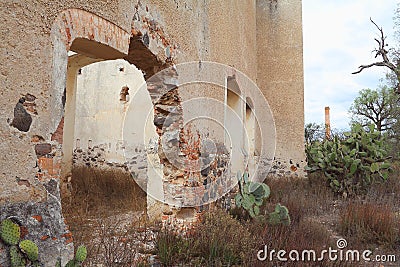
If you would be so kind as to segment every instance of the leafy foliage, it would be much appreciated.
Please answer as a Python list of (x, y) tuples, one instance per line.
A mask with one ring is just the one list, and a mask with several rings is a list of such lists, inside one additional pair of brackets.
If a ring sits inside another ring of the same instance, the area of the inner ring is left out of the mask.
[(290, 225), (290, 219), (288, 209), (284, 206), (283, 206), (278, 203), (275, 208), (274, 212), (272, 212), (269, 214), (269, 218), (268, 223), (272, 225), (282, 224), (285, 225)]
[(358, 97), (356, 97), (349, 110), (352, 115), (352, 123), (358, 123), (364, 126), (373, 123), (378, 131), (383, 132), (390, 132), (392, 135), (393, 126), (397, 123), (400, 113), (399, 95), (389, 88), (384, 86), (376, 90), (367, 89), (361, 90)]
[(325, 130), (323, 125), (322, 124), (312, 123), (307, 123), (305, 126), (305, 140), (307, 144), (309, 144), (318, 141), (322, 141), (325, 135)]
[(311, 172), (322, 172), (328, 180), (331, 187), (336, 193), (356, 194), (364, 190), (368, 186), (379, 180), (386, 181), (388, 177), (388, 173), (391, 169), (391, 165), (387, 160), (384, 144), (379, 131), (376, 131), (374, 125), (369, 125), (367, 130), (363, 128), (360, 124), (355, 124), (351, 131), (345, 133), (346, 138), (342, 140), (336, 137), (331, 140), (326, 140), (322, 142), (317, 142), (307, 146), (306, 149), (308, 164), (305, 169)]

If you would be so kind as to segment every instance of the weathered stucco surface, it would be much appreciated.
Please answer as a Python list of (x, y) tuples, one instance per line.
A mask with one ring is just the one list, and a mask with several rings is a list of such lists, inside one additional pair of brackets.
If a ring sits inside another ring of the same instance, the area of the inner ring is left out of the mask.
[(259, 0), (257, 4), (257, 56), (258, 60), (257, 83), (267, 99), (271, 107), (275, 121), (277, 134), (277, 144), (275, 158), (275, 164), (272, 170), (273, 174), (278, 176), (289, 175), (304, 176), (305, 157), (304, 146), (304, 86), (303, 63), (302, 18), (302, 4), (301, 0), (292, 1), (288, 0), (267, 1)]
[[(70, 234), (63, 221), (58, 189), (60, 181), (63, 148), (59, 136), (62, 131), (65, 100), (71, 104), (75, 95), (71, 92), (64, 95), (68, 78), (69, 90), (74, 90), (74, 73), (67, 74), (69, 49), (86, 56), (74, 66), (69, 66), (69, 71), (103, 59), (124, 58), (145, 72), (146, 79), (159, 70), (172, 64), (190, 61), (211, 61), (223, 63), (237, 69), (257, 83), (270, 105), (275, 119), (277, 142), (275, 174), (303, 175), (304, 156), (303, 141), (303, 86), (301, 0), (215, 1), (180, 0), (170, 1), (146, 0), (141, 1), (133, 0), (107, 1), (103, 0), (17, 1), (6, 0), (1, 2), (0, 49), (0, 136), (2, 141), (0, 145), (0, 219), (16, 215), (29, 229), (31, 238), (39, 244), (40, 251), (49, 251), (40, 258), (50, 266), (60, 254), (65, 258), (70, 256), (72, 249)], [(159, 135), (173, 132), (183, 124), (185, 119), (193, 116), (193, 110), (205, 109), (201, 103), (189, 102), (197, 96), (209, 97), (225, 103), (226, 89), (211, 85), (195, 85), (173, 91), (170, 96), (175, 97), (178, 114), (173, 128), (156, 127)], [(240, 74), (236, 79), (243, 96), (256, 106), (258, 100)], [(165, 167), (159, 171), (166, 177), (172, 177), (174, 169), (168, 165), (162, 154), (156, 151), (153, 155)], [(206, 108), (220, 121), (224, 121), (224, 105), (211, 105)], [(213, 131), (205, 125), (217, 142), (224, 142), (224, 133), (220, 130)], [(149, 95), (154, 98), (160, 88), (156, 81), (150, 83)], [(65, 119), (64, 132), (72, 129), (75, 117)], [(228, 76), (234, 76), (235, 72), (227, 72), (218, 80), (219, 84), (226, 84)], [(31, 218), (39, 215), (43, 217), (43, 224), (34, 223)], [(266, 127), (272, 121), (264, 120), (259, 127)], [(255, 132), (255, 148), (261, 137)], [(156, 107), (155, 116), (162, 114)], [(41, 239), (45, 234), (52, 238)]]

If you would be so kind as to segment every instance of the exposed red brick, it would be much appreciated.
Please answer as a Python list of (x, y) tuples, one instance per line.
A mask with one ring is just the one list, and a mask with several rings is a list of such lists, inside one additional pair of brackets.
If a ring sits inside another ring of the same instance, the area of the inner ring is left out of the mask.
[(65, 238), (67, 238), (65, 239), (72, 238), (72, 233), (70, 232), (68, 232), (60, 236)]
[(64, 116), (60, 121), (60, 122), (56, 130), (52, 135), (51, 139), (52, 141), (56, 141), (60, 144), (64, 143), (63, 142), (63, 134), (64, 120)]
[(42, 216), (40, 215), (35, 215), (31, 217), (33, 218), (39, 222), (42, 222), (43, 220)]
[(24, 226), (20, 226), (20, 238), (22, 239), (26, 238), (24, 237), (29, 234), (29, 233), (28, 229)]
[(38, 159), (38, 165), (41, 170), (44, 171), (50, 172), (50, 169), (52, 173), (53, 167), (53, 158), (50, 158), (42, 157)]

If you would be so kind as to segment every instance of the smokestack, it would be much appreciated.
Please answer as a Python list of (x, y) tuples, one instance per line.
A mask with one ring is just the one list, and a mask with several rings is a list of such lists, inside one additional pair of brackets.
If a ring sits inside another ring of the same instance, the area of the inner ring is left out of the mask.
[(325, 137), (326, 139), (330, 139), (331, 135), (330, 126), (330, 109), (329, 107), (325, 107)]

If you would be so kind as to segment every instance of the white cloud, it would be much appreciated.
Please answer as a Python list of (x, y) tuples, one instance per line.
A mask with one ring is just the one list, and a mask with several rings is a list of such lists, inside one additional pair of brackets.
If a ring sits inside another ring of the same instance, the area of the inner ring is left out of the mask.
[(303, 22), (305, 78), (305, 104), (306, 122), (324, 123), (324, 106), (331, 106), (331, 123), (334, 128), (347, 128), (350, 120), (347, 111), (360, 89), (367, 88), (375, 88), (380, 84), (379, 79), (384, 77), (384, 69), (374, 68), (368, 69), (357, 75), (352, 75), (351, 72), (355, 71), (359, 65), (375, 61), (372, 51), (375, 46), (374, 38), (379, 37), (379, 32), (369, 20), (370, 16), (379, 26), (382, 26), (390, 44), (394, 44), (392, 36), (393, 32), (393, 21), (394, 11), (397, 5), (397, 1), (393, 0), (378, 1), (374, 0), (355, 0), (351, 1), (339, 0), (303, 0)]

